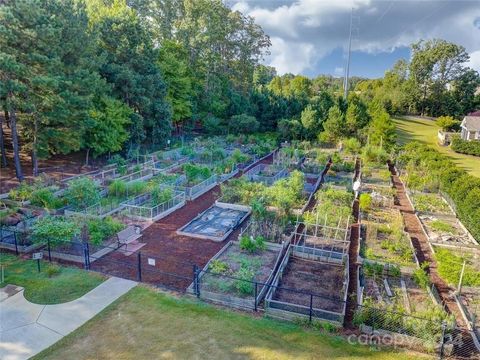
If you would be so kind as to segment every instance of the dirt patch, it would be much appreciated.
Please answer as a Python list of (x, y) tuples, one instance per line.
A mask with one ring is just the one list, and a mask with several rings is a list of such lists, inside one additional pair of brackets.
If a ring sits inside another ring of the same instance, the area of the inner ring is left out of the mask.
[[(309, 307), (310, 301), (310, 292), (320, 296), (313, 296), (313, 307), (319, 309), (337, 312), (343, 311), (343, 303), (338, 294), (341, 294), (344, 280), (344, 273), (342, 267), (303, 259), (292, 256), (289, 260), (279, 284), (280, 287), (274, 293), (273, 300), (305, 306)], [(298, 290), (296, 291), (290, 291), (286, 289)], [(306, 293), (302, 294), (297, 291)]]

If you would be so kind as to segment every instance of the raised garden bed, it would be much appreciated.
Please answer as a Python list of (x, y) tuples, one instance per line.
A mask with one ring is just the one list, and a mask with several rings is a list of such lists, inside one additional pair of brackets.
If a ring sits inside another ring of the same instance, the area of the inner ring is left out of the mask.
[[(356, 299), (359, 305), (354, 317), (354, 322), (364, 330), (369, 327), (369, 332), (379, 332), (383, 331), (394, 335), (395, 333), (411, 337), (412, 343), (419, 345), (423, 348), (433, 349), (438, 345), (442, 330), (442, 321), (446, 320), (449, 325), (453, 323), (453, 317), (448, 315), (428, 290), (429, 283), (423, 284), (410, 274), (391, 270), (389, 274), (384, 273), (383, 266), (372, 266), (365, 268), (360, 281), (360, 296)], [(428, 279), (427, 274), (424, 279)]]
[(425, 193), (416, 191), (408, 192), (409, 197), (416, 211), (421, 214), (429, 215), (438, 214), (451, 215), (455, 215), (454, 213), (446, 201), (440, 194), (436, 193)]
[(7, 249), (21, 253), (27, 253), (40, 247), (38, 245), (33, 243), (31, 237), (31, 227), (39, 217), (43, 215), (42, 211), (33, 209), (26, 207), (15, 207), (17, 206), (3, 204), (0, 213), (0, 248)]
[(218, 203), (204, 211), (188, 223), (177, 230), (177, 234), (220, 242), (226, 239), (234, 229), (238, 227), (249, 215), (251, 211), (250, 207), (232, 204)]
[(183, 191), (177, 191), (164, 186), (165, 191), (168, 191), (172, 194), (168, 194), (163, 200), (160, 200), (153, 195), (155, 194), (150, 192), (148, 193), (142, 194), (123, 203), (123, 209), (122, 214), (132, 218), (147, 221), (156, 221), (166, 216), (185, 205), (186, 201), (185, 194)]
[(382, 186), (392, 187), (391, 174), (386, 166), (378, 167), (380, 166), (366, 166), (362, 168), (361, 179), (362, 183), (370, 184), (374, 184)]
[(288, 320), (294, 320), (300, 318), (311, 318), (330, 322), (336, 325), (343, 326), (346, 304), (347, 290), (349, 278), (348, 267), (348, 255), (338, 258), (321, 251), (302, 252), (300, 246), (290, 245), (269, 290), (265, 301), (266, 311), (268, 315)]
[(245, 173), (245, 176), (251, 181), (264, 183), (266, 185), (271, 185), (277, 181), (288, 176), (288, 172), (285, 168), (275, 165), (263, 164), (259, 164)]
[(434, 244), (450, 246), (460, 246), (478, 245), (475, 239), (470, 235), (459, 221), (454, 215), (441, 215), (443, 214), (425, 215), (419, 214), (418, 217), (427, 236), (430, 243)]
[(327, 173), (326, 179), (326, 183), (331, 186), (335, 188), (344, 189), (352, 192), (354, 173), (346, 172), (337, 172), (330, 170)]
[[(213, 257), (199, 274), (199, 286), (200, 298), (231, 307), (252, 310), (260, 303), (268, 290), (267, 286), (274, 274), (273, 272), (277, 265), (280, 261), (283, 247), (279, 244), (265, 243), (265, 249), (252, 252), (241, 250), (239, 241), (231, 241)], [(189, 289), (191, 293), (193, 290), (193, 284)]]
[(391, 208), (375, 208), (366, 213), (361, 214), (361, 222), (360, 256), (365, 259), (384, 263), (388, 263), (404, 267), (411, 268), (416, 266), (415, 253), (409, 236), (404, 230), (403, 218), (399, 210)]

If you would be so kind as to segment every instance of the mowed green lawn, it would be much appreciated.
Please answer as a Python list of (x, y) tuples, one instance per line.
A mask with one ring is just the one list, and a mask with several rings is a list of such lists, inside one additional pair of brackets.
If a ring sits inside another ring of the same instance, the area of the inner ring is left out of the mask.
[(34, 303), (41, 304), (56, 304), (71, 301), (80, 297), (102, 283), (106, 278), (99, 274), (88, 272), (78, 268), (73, 267), (61, 266), (51, 264), (47, 261), (41, 260), (41, 272), (38, 272), (36, 260), (25, 260), (11, 254), (0, 253), (0, 264), (3, 268), (5, 277), (4, 282), (0, 284), (0, 287), (10, 284), (25, 287), (24, 295), (26, 299)]
[(440, 152), (451, 157), (457, 166), (464, 169), (475, 176), (480, 177), (480, 158), (478, 157), (461, 154), (455, 152), (448, 147), (439, 145), (437, 141), (437, 133), (439, 128), (433, 120), (415, 118), (392, 118), (396, 125), (399, 144), (404, 144), (410, 141), (416, 141), (430, 145)]
[(172, 297), (142, 286), (137, 286), (83, 326), (37, 356), (33, 359), (213, 359), (261, 359), (265, 360), (298, 359), (402, 359), (423, 358), (422, 355), (404, 352), (382, 351), (358, 345), (350, 345), (343, 338), (329, 334), (323, 334), (318, 330), (307, 330), (297, 325), (263, 318), (257, 318), (236, 312), (221, 309), (189, 299)]

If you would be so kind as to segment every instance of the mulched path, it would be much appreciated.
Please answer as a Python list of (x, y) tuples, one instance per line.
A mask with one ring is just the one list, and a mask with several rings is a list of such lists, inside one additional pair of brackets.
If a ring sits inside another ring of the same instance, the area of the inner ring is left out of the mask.
[[(201, 269), (228, 241), (238, 238), (241, 226), (231, 233), (224, 242), (219, 242), (179, 235), (175, 231), (186, 224), (199, 214), (214, 204), (215, 200), (220, 197), (220, 186), (218, 185), (193, 201), (188, 201), (186, 205), (164, 218), (152, 224), (143, 232), (143, 236), (140, 241), (147, 244), (140, 249), (141, 257), (141, 269), (142, 281), (158, 286), (183, 292), (193, 282), (193, 266), (197, 265)], [(133, 279), (137, 279), (139, 274), (138, 265), (138, 252), (126, 257), (123, 251), (114, 251), (91, 264), (91, 269), (116, 276)], [(265, 163), (271, 163), (273, 158), (271, 156), (260, 162)], [(149, 265), (148, 258), (155, 260), (155, 265)]]

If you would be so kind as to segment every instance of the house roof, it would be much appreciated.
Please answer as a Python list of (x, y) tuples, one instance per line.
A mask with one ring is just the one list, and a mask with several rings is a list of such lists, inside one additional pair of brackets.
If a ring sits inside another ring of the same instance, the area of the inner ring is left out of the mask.
[(466, 128), (467, 130), (472, 131), (480, 131), (480, 116), (466, 116), (462, 122), (462, 126)]

